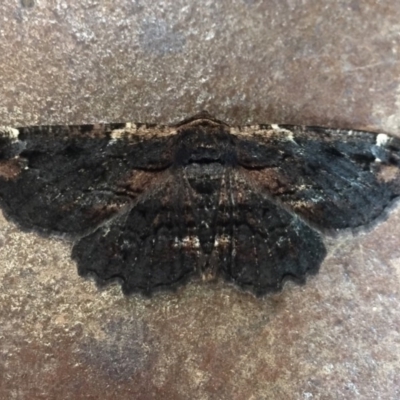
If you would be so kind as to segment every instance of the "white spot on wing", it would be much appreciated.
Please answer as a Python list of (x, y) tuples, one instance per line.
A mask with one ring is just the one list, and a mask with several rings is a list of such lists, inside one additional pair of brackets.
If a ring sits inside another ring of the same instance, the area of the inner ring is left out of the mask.
[(178, 130), (168, 127), (160, 125), (158, 126), (148, 126), (144, 124), (140, 125), (130, 122), (126, 123), (124, 128), (111, 131), (110, 136), (110, 144), (114, 143), (118, 140), (125, 139), (129, 139), (133, 137), (148, 139), (155, 137), (163, 137), (172, 135), (177, 134)]
[(120, 139), (124, 137), (128, 137), (136, 132), (137, 128), (135, 124), (130, 123), (126, 123), (125, 128), (121, 129), (116, 129), (111, 132), (110, 136), (112, 141), (115, 141)]
[(180, 241), (178, 237), (175, 237), (174, 240), (173, 246), (176, 247), (182, 247), (193, 248), (197, 249), (200, 248), (200, 242), (198, 237), (196, 236), (186, 236)]
[(288, 130), (289, 129), (281, 128), (279, 125), (275, 124), (271, 124), (271, 127), (276, 131), (283, 133), (287, 134), (286, 135), (287, 140), (292, 142), (296, 144), (297, 145), (296, 141), (294, 140), (294, 136), (292, 131)]
[(231, 241), (232, 240), (230, 236), (223, 234), (225, 235), (218, 235), (215, 237), (214, 246), (215, 247), (223, 246), (222, 247), (228, 246)]
[(380, 146), (385, 146), (388, 142), (390, 138), (389, 137), (388, 135), (381, 133), (377, 135), (376, 140), (376, 145), (382, 147)]
[(7, 137), (11, 139), (17, 139), (19, 135), (19, 130), (11, 127), (3, 126), (5, 127), (0, 127), (0, 136)]

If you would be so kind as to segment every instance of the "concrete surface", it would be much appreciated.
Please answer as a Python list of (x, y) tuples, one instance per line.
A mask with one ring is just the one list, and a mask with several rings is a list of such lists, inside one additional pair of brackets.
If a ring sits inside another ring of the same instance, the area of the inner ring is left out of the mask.
[[(355, 236), (348, 233), (328, 241), (330, 251), (318, 276), (311, 278), (305, 286), (287, 285), (282, 293), (258, 300), (224, 284), (192, 284), (174, 294), (160, 294), (149, 300), (139, 296), (123, 297), (117, 284), (100, 291), (93, 282), (78, 278), (68, 242), (26, 233), (0, 217), (0, 399), (224, 399), (241, 400), (278, 399), (400, 399), (400, 207), (396, 207), (387, 220)], [(200, 1), (84, 0), (76, 3), (63, 0), (2, 0), (0, 7), (0, 125), (56, 124), (123, 121), (174, 122), (204, 109), (233, 124), (276, 122), (367, 129), (400, 135), (400, 8), (395, 0), (272, 1), (242, 0)]]

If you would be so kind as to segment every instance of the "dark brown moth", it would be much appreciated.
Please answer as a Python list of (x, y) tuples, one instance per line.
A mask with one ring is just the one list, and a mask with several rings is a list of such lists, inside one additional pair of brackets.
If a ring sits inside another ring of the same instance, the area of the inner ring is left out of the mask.
[(49, 234), (61, 234), (73, 241), (72, 257), (77, 263), (80, 275), (94, 274), (101, 283), (119, 277), (124, 293), (140, 292), (149, 294), (156, 290), (174, 288), (196, 275), (208, 279), (219, 276), (259, 295), (280, 289), (287, 278), (304, 283), (307, 274), (316, 273), (326, 254), (322, 234), (366, 225), (382, 215), (387, 206), (400, 195), (400, 140), (387, 135), (367, 132), (284, 125), (262, 125), (242, 127), (231, 127), (204, 112), (173, 126), (163, 126), (143, 124), (119, 124), (6, 128), (0, 129), (0, 204), (7, 216), (23, 228)]

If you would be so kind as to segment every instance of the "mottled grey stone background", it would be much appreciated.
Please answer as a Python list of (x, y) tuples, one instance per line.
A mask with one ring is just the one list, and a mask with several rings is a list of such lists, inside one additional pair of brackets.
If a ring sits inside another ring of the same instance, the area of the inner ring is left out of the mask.
[[(117, 284), (100, 291), (92, 282), (78, 277), (68, 242), (24, 232), (0, 217), (0, 399), (218, 399), (241, 400), (283, 399), (400, 399), (400, 210), (397, 206), (386, 221), (354, 237), (348, 232), (336, 239), (329, 239), (330, 253), (317, 276), (309, 280), (306, 286), (287, 285), (282, 293), (259, 300), (221, 283), (193, 284), (173, 294), (162, 294), (146, 300), (139, 296), (123, 297)], [(279, 122), (382, 131), (400, 136), (400, 8), (397, 0), (270, 1), (252, 0), (189, 1), (99, 0), (3, 0), (0, 4), (0, 125), (62, 124), (119, 121), (174, 122), (204, 109), (233, 124)]]

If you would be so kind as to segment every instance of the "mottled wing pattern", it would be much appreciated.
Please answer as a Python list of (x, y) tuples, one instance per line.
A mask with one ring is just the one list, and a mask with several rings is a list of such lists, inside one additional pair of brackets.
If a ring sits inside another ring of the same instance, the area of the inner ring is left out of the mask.
[(400, 193), (400, 139), (370, 132), (337, 130), (313, 127), (287, 126), (280, 125), (239, 130), (233, 129), (238, 156), (238, 163), (243, 167), (242, 171), (249, 181), (262, 192), (274, 199), (274, 201), (294, 212), (322, 231), (332, 231), (345, 228), (355, 228), (369, 223), (382, 214), (384, 210)]
[(225, 174), (219, 207), (218, 234), (216, 240), (216, 250), (219, 255), (219, 269), (224, 278), (258, 295), (279, 290), (287, 278), (303, 283), (307, 274), (316, 273), (326, 254), (325, 248), (319, 233), (313, 230), (294, 214), (289, 212), (277, 205), (249, 181), (245, 175), (236, 169), (231, 169)]
[[(125, 124), (64, 126), (33, 127), (14, 129), (0, 129), (0, 203), (7, 214), (23, 227), (51, 233), (60, 233), (76, 236), (86, 233), (113, 216), (121, 212), (132, 203), (137, 195), (150, 188), (157, 177), (152, 171), (169, 168), (173, 161), (170, 147), (174, 138), (166, 135), (162, 128), (129, 126)], [(159, 135), (152, 140), (145, 140), (148, 131)]]
[(195, 273), (209, 279), (219, 275), (232, 282), (259, 295), (280, 289), (287, 277), (303, 283), (307, 273), (316, 273), (326, 253), (320, 231), (329, 231), (366, 225), (381, 215), (389, 204), (400, 195), (400, 139), (381, 134), (310, 127), (266, 125), (254, 127), (232, 128), (203, 114), (172, 127), (126, 124), (44, 127), (0, 128), (0, 204), (7, 214), (22, 227), (48, 233), (62, 233), (74, 239), (73, 255), (81, 275), (94, 274), (101, 283), (114, 278), (121, 278), (124, 292), (150, 293), (160, 288), (170, 288), (182, 283)]
[(218, 202), (220, 195), (222, 181), (225, 169), (225, 167), (217, 163), (212, 163), (208, 165), (194, 164), (187, 166), (180, 171), (178, 175), (179, 183), (185, 191), (187, 200), (182, 217), (185, 221), (186, 225), (191, 228), (191, 235), (198, 243), (198, 245), (205, 257), (209, 257), (214, 250), (215, 240), (218, 224), (217, 218), (219, 210)]
[(140, 292), (146, 294), (150, 294), (159, 289), (171, 288), (186, 281), (196, 269), (198, 258), (198, 248), (187, 242), (189, 236), (190, 227), (186, 224), (182, 214), (186, 201), (182, 186), (176, 185), (175, 177), (166, 171), (161, 179), (164, 184), (158, 188), (143, 195), (137, 203), (123, 214), (109, 221), (94, 232), (78, 241), (74, 246), (72, 256), (77, 261), (79, 274), (84, 275), (94, 273), (100, 282), (104, 282), (113, 278), (118, 278), (123, 281), (122, 286), (124, 293)]

